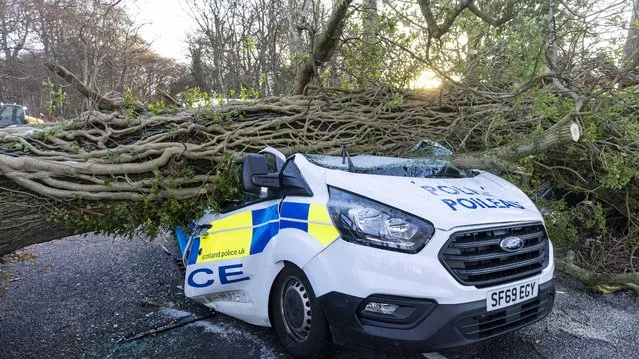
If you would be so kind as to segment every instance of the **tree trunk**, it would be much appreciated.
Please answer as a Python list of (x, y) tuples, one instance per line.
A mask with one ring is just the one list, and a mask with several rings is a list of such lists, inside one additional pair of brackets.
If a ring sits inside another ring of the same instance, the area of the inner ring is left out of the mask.
[(46, 206), (47, 200), (38, 199), (38, 196), (31, 194), (20, 188), (6, 178), (0, 175), (0, 256), (30, 245), (44, 242), (65, 237), (71, 235), (73, 231), (66, 228), (62, 228), (51, 223), (47, 219), (50, 215), (50, 207)]
[(631, 69), (639, 65), (639, 28), (638, 24), (639, 18), (639, 0), (633, 0), (632, 12), (631, 17), (628, 28), (628, 32), (624, 48), (624, 52), (623, 69)]
[[(333, 55), (338, 44), (347, 17), (348, 9), (353, 0), (342, 0), (337, 2), (323, 31), (316, 36), (313, 32), (311, 35), (313, 41), (311, 45), (311, 51), (307, 60), (302, 63), (298, 69), (296, 76), (292, 93), (295, 95), (303, 94), (308, 85), (316, 74), (317, 68), (329, 60)], [(309, 28), (310, 32), (315, 31)]]
[(291, 50), (292, 58), (297, 61), (297, 60), (302, 58), (304, 54), (304, 47), (302, 39), (302, 27), (307, 25), (310, 5), (311, 5), (311, 0), (304, 0), (302, 7), (299, 11), (296, 11), (296, 0), (288, 0), (288, 39)]
[(516, 142), (511, 144), (496, 148), (478, 152), (464, 153), (455, 155), (452, 162), (457, 166), (463, 168), (500, 168), (510, 170), (516, 170), (516, 166), (512, 163), (522, 158), (531, 155), (543, 153), (560, 144), (566, 144), (572, 141), (578, 141), (580, 137), (580, 130), (578, 125), (571, 122), (568, 118), (543, 132), (529, 135)]
[[(351, 92), (337, 91), (329, 97), (325, 88), (321, 97), (301, 96), (265, 99), (248, 103), (234, 102), (206, 110), (185, 110), (168, 115), (146, 116), (134, 119), (113, 113), (109, 115), (90, 111), (62, 127), (29, 137), (9, 135), (0, 140), (0, 195), (3, 205), (0, 214), (0, 254), (31, 244), (62, 237), (74, 231), (84, 232), (100, 230), (118, 231), (118, 220), (136, 228), (151, 223), (164, 224), (166, 214), (135, 212), (138, 207), (162, 208), (171, 201), (189, 201), (208, 205), (208, 195), (223, 196), (218, 201), (228, 200), (219, 191), (224, 179), (215, 166), (225, 161), (225, 152), (233, 152), (235, 161), (240, 163), (243, 153), (254, 153), (270, 145), (286, 153), (321, 153), (338, 155), (346, 144), (351, 154), (370, 153), (400, 156), (408, 154), (413, 145), (425, 138), (450, 145), (454, 151), (460, 143), (477, 151), (452, 156), (452, 163), (465, 168), (514, 170), (512, 163), (523, 157), (570, 143), (578, 138), (578, 130), (568, 116), (542, 132), (522, 137), (520, 141), (480, 151), (484, 131), (491, 131), (490, 121), (484, 121), (498, 113), (508, 113), (512, 116), (510, 130), (523, 134), (531, 132), (537, 122), (521, 121), (521, 111), (506, 111), (511, 101), (503, 98), (474, 99), (468, 103), (462, 98), (449, 98), (443, 104), (438, 93), (431, 98), (405, 93), (401, 104), (391, 104), (397, 95), (380, 92)], [(61, 230), (51, 223), (53, 211), (70, 213), (84, 221), (80, 227)], [(181, 218), (194, 218), (198, 209), (185, 206), (169, 215)], [(109, 205), (126, 205), (128, 211), (109, 218)], [(101, 225), (86, 223), (88, 219), (102, 220)], [(463, 140), (471, 134), (480, 140)]]

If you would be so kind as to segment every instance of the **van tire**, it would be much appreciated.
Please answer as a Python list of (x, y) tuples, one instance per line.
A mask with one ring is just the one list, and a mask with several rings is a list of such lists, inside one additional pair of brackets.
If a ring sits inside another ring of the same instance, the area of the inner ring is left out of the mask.
[(271, 318), (273, 327), (278, 338), (288, 352), (297, 358), (319, 358), (332, 353), (333, 344), (328, 323), (308, 279), (302, 270), (295, 266), (287, 264), (276, 277), (270, 303)]

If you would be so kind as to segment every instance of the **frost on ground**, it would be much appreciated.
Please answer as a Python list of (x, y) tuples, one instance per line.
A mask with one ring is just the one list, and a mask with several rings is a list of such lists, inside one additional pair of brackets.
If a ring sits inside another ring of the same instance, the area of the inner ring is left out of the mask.
[[(225, 323), (216, 323), (206, 320), (200, 320), (187, 325), (188, 326), (194, 326), (202, 328), (208, 333), (214, 334), (217, 339), (222, 339), (229, 342), (230, 346), (233, 342), (248, 341), (253, 343), (260, 348), (260, 358), (265, 359), (276, 359), (282, 357), (272, 349), (272, 344), (266, 342), (256, 335), (245, 330), (239, 329), (235, 326)], [(168, 318), (176, 320), (193, 314), (192, 313), (185, 311), (169, 308), (160, 308), (159, 312)]]
[[(588, 346), (592, 348), (586, 352), (593, 357), (637, 357), (639, 348), (636, 337), (636, 331), (639, 326), (639, 317), (632, 308), (636, 307), (639, 303), (637, 296), (632, 293), (617, 293), (613, 295), (600, 295), (574, 286), (574, 280), (569, 278), (564, 282), (558, 282), (556, 297), (553, 311), (545, 321), (522, 330), (529, 333), (532, 338), (541, 338), (532, 343), (538, 351), (546, 357), (553, 358), (558, 356), (567, 357), (571, 352), (570, 348), (575, 341), (579, 341), (581, 347)], [(560, 352), (548, 350), (556, 347), (563, 348)], [(605, 352), (610, 349), (615, 350), (615, 356)], [(540, 345), (540, 341), (546, 342)]]

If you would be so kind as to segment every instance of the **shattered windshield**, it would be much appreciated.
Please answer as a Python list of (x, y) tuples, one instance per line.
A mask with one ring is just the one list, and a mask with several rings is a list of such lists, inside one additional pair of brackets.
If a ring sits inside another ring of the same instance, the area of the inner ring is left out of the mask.
[(348, 157), (307, 154), (305, 157), (312, 163), (319, 166), (330, 169), (349, 171), (355, 173), (406, 177), (421, 178), (463, 178), (473, 176), (472, 171), (463, 170), (456, 167), (447, 160), (443, 159), (423, 158), (419, 157), (413, 158), (401, 158), (366, 155), (359, 155), (350, 157), (353, 166), (349, 169)]

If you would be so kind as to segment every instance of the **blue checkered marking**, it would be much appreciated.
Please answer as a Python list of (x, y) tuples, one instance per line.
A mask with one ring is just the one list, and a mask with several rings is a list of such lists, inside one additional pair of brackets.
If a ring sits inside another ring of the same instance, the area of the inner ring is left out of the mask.
[(308, 223), (306, 222), (300, 222), (290, 221), (282, 219), (280, 222), (280, 229), (290, 228), (294, 228), (299, 229), (305, 232), (308, 232)]
[(301, 203), (289, 202), (284, 202), (282, 205), (280, 217), (300, 220), (307, 221), (309, 212), (310, 204)]
[(266, 223), (278, 219), (278, 204), (266, 208), (252, 211), (252, 216), (253, 226), (258, 226), (253, 228), (252, 240), (250, 250), (250, 255), (254, 254), (261, 253), (269, 242), (279, 231), (279, 222)]

